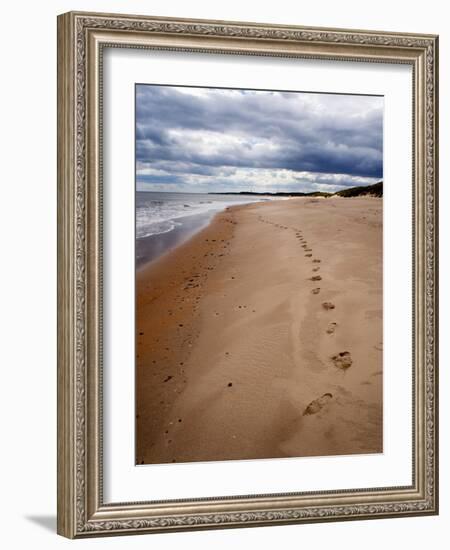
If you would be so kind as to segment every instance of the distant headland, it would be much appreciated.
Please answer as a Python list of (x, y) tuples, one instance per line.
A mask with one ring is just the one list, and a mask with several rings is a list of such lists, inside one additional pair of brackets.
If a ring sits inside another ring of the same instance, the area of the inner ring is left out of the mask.
[(322, 192), (318, 191), (306, 193), (302, 192), (257, 192), (251, 191), (229, 192), (213, 192), (207, 193), (213, 195), (232, 195), (255, 196), (265, 196), (288, 197), (324, 197), (326, 198), (334, 196), (338, 196), (347, 198), (364, 196), (381, 197), (383, 196), (383, 182), (381, 181), (375, 184), (367, 186), (361, 186), (349, 188), (333, 193)]

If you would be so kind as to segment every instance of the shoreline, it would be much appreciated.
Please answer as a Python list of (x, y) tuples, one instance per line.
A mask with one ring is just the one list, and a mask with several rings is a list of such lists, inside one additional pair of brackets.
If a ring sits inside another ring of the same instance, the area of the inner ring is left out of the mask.
[(139, 239), (136, 248), (136, 267), (137, 271), (144, 269), (150, 264), (157, 261), (162, 257), (169, 253), (188, 241), (210, 224), (216, 213), (204, 213), (187, 216), (179, 219), (183, 220), (183, 224), (166, 232), (153, 234), (143, 238)]
[(162, 256), (186, 242), (211, 223), (215, 216), (234, 206), (243, 206), (265, 201), (261, 198), (250, 200), (241, 198), (239, 202), (225, 203), (218, 210), (216, 202), (216, 207), (206, 211), (192, 213), (166, 220), (175, 224), (172, 229), (159, 233), (155, 233), (136, 239), (136, 266), (138, 270), (150, 263), (156, 261)]
[[(136, 323), (137, 337), (136, 380), (136, 460), (137, 464), (257, 458), (270, 458), (382, 452), (382, 226), (382, 199), (327, 199), (297, 198), (286, 201), (258, 202), (228, 207), (214, 216), (210, 223), (183, 243), (136, 272)], [(326, 302), (335, 306), (326, 310)]]

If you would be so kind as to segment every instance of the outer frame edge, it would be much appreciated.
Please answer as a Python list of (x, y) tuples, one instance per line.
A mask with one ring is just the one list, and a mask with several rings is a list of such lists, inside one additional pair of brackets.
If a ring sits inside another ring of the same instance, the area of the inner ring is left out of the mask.
[(437, 341), (437, 307), (433, 310), (434, 331), (434, 363), (436, 374), (434, 389), (435, 403), (435, 451), (434, 464), (435, 486), (432, 505), (422, 510), (379, 513), (372, 515), (354, 514), (344, 517), (315, 517), (296, 519), (286, 519), (238, 521), (219, 521), (201, 524), (132, 528), (124, 526), (110, 529), (95, 529), (95, 519), (84, 518), (86, 524), (77, 526), (76, 511), (76, 499), (80, 496), (75, 473), (78, 460), (75, 449), (75, 437), (76, 421), (73, 416), (77, 398), (76, 385), (76, 367), (74, 356), (76, 343), (73, 334), (75, 316), (73, 295), (76, 279), (73, 263), (76, 250), (76, 236), (74, 232), (74, 198), (76, 179), (72, 165), (73, 159), (77, 152), (77, 143), (74, 134), (76, 123), (74, 111), (75, 91), (70, 79), (74, 77), (75, 55), (75, 26), (77, 17), (108, 17), (124, 19), (182, 22), (202, 24), (223, 24), (229, 27), (241, 25), (254, 28), (301, 29), (342, 33), (350, 32), (356, 34), (360, 32), (369, 35), (406, 36), (430, 39), (435, 56), (434, 71), (435, 88), (434, 97), (435, 130), (433, 163), (435, 170), (433, 185), (435, 202), (433, 219), (435, 232), (433, 265), (435, 286), (433, 305), (437, 305), (437, 243), (437, 186), (437, 80), (438, 76), (437, 57), (437, 36), (427, 35), (334, 29), (217, 21), (131, 16), (116, 14), (99, 14), (84, 12), (70, 12), (58, 17), (58, 81), (58, 384), (58, 533), (70, 538), (83, 538), (90, 536), (125, 535), (154, 532), (166, 532), (207, 529), (249, 527), (254, 526), (370, 519), (404, 516), (433, 515), (438, 514), (437, 461)]
[(57, 180), (57, 294), (57, 428), (57, 533), (68, 538), (75, 538), (74, 504), (75, 485), (74, 478), (74, 468), (73, 415), (74, 397), (72, 341), (73, 324), (71, 316), (73, 312), (72, 286), (73, 282), (73, 267), (72, 263), (73, 245), (72, 221), (73, 213), (72, 199), (73, 187), (72, 164), (74, 144), (72, 128), (74, 123), (73, 108), (73, 87), (71, 82), (73, 63), (72, 39), (73, 33), (73, 18), (71, 14), (64, 14), (57, 17), (57, 94), (58, 98), (57, 111), (57, 136), (58, 147)]

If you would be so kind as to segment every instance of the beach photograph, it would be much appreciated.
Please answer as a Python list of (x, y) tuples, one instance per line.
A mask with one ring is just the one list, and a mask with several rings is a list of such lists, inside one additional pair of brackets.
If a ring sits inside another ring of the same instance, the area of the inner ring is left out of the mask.
[(135, 362), (135, 465), (374, 454), (383, 450), (383, 96), (298, 91), (257, 90), (145, 84), (135, 86)]

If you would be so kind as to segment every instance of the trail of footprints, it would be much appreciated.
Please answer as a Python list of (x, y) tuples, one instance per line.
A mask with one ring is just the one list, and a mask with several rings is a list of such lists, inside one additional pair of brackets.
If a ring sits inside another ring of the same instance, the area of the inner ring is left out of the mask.
[[(259, 216), (259, 221), (272, 225), (277, 228), (285, 230), (290, 229), (294, 231), (296, 239), (298, 240), (306, 258), (313, 258), (312, 248), (308, 247), (308, 243), (304, 237), (300, 228), (290, 227), (272, 222)], [(328, 392), (310, 402), (303, 412), (303, 416), (316, 414), (327, 405), (334, 396)], [(345, 371), (352, 366), (353, 362), (351, 355), (349, 351), (342, 351), (330, 357), (331, 363), (340, 370)], [(313, 265), (312, 269), (313, 275), (308, 279), (312, 282), (322, 281), (321, 275), (316, 274), (320, 269), (321, 260), (314, 257), (311, 261)], [(330, 335), (334, 334), (338, 326), (336, 322), (329, 322), (326, 329), (326, 334)], [(327, 301), (322, 303), (322, 309), (328, 312), (335, 309), (335, 304)], [(319, 295), (321, 291), (321, 287), (316, 287), (311, 289), (312, 295)]]

